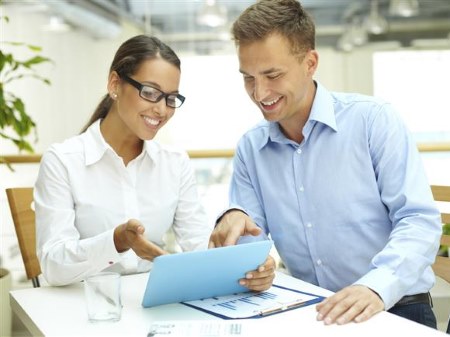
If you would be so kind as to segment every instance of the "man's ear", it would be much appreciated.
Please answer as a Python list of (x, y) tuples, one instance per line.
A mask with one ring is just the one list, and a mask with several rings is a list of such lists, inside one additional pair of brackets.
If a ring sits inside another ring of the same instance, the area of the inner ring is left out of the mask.
[(318, 66), (319, 56), (317, 51), (315, 50), (310, 50), (306, 55), (307, 69), (309, 74), (312, 76), (315, 72)]

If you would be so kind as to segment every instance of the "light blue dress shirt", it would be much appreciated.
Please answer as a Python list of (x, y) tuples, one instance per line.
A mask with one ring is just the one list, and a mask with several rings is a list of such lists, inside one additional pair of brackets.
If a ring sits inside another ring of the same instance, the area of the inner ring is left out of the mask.
[(283, 262), (293, 276), (333, 291), (337, 291), (352, 284), (364, 285), (376, 291), (384, 301), (386, 311), (403, 296), (426, 292), (433, 286), (435, 279), (430, 265), (434, 262), (442, 229), (439, 212), (435, 205), (416, 144), (392, 106), (376, 98), (357, 94), (332, 93), (316, 82), (317, 89), (310, 116), (303, 129), (304, 140), (299, 144), (286, 138), (280, 130), (278, 123), (263, 121), (246, 133), (239, 142), (234, 160), (234, 168), (230, 191), (230, 207), (241, 207), (273, 240)]

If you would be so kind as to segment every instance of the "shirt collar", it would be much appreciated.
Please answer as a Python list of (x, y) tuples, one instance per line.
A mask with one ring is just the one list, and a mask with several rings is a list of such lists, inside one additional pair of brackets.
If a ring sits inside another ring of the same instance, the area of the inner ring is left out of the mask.
[[(107, 151), (111, 151), (113, 153), (117, 156), (115, 152), (105, 140), (100, 130), (101, 118), (92, 124), (86, 131), (83, 140), (85, 151), (85, 162), (86, 166), (93, 164), (99, 161)], [(144, 141), (143, 151), (142, 156), (148, 156), (153, 162), (157, 161), (159, 151), (159, 147), (153, 141), (149, 140), (150, 141)]]
[(311, 110), (310, 116), (307, 122), (307, 124), (311, 121), (316, 121), (324, 124), (328, 126), (334, 130), (334, 131), (338, 131), (337, 127), (335, 114), (334, 107), (334, 100), (330, 92), (325, 89), (321, 84), (315, 81), (316, 87), (316, 92)]
[[(306, 136), (311, 132), (314, 122), (318, 122), (327, 125), (335, 131), (338, 131), (334, 109), (334, 100), (330, 92), (329, 92), (318, 82), (314, 81), (316, 86), (316, 93), (313, 102), (309, 118), (305, 125), (303, 132)], [(294, 144), (294, 142), (286, 138), (280, 129), (278, 122), (271, 122), (263, 121), (269, 126), (266, 129), (265, 135), (262, 139), (260, 149), (264, 147), (269, 141), (287, 144)]]
[(100, 126), (101, 118), (92, 124), (86, 131), (83, 140), (85, 152), (85, 162), (86, 166), (90, 165), (100, 160), (109, 147), (102, 135), (100, 130)]
[(160, 148), (157, 144), (157, 143), (152, 140), (146, 140), (148, 141), (144, 141), (143, 151), (146, 156), (148, 156), (155, 164), (157, 161), (159, 156)]

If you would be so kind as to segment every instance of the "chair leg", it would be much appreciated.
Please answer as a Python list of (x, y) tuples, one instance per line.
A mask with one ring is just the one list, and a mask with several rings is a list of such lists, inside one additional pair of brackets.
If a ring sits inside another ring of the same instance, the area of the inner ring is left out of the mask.
[(39, 278), (37, 277), (35, 277), (31, 279), (32, 281), (33, 287), (35, 288), (40, 287), (40, 285)]

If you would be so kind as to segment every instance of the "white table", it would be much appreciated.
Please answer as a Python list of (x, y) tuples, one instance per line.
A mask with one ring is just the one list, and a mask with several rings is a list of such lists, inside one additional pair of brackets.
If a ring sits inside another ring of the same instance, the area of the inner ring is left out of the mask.
[[(10, 296), (12, 309), (22, 321), (33, 336), (104, 336), (146, 336), (152, 322), (159, 321), (219, 320), (214, 316), (204, 313), (181, 304), (172, 304), (151, 308), (144, 308), (140, 305), (147, 280), (148, 274), (122, 276), (122, 298), (123, 308), (121, 321), (113, 323), (88, 323), (84, 297), (83, 285), (80, 283), (64, 287), (43, 287), (11, 291)], [(353, 323), (341, 326), (335, 325), (326, 326), (321, 322), (316, 321), (315, 305), (311, 305), (279, 314), (258, 319), (240, 320), (244, 326), (246, 331), (252, 331), (247, 336), (270, 335), (278, 337), (295, 336), (331, 336), (335, 337), (368, 336), (416, 336), (420, 337), (447, 336), (440, 332), (385, 312), (380, 313), (367, 322), (357, 324)], [(331, 292), (278, 272), (274, 283), (327, 297)]]

